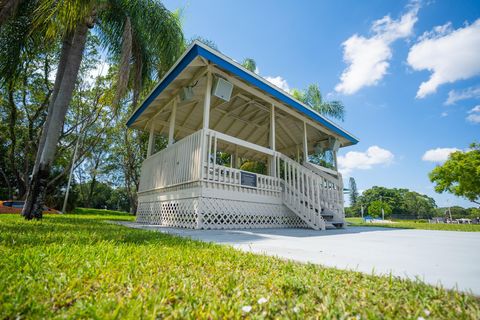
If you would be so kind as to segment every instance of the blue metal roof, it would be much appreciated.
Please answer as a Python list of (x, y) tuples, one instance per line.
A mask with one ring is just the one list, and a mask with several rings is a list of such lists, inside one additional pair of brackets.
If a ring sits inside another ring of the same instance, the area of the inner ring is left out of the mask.
[(154, 100), (198, 55), (212, 62), (222, 69), (230, 72), (244, 81), (262, 90), (287, 105), (292, 107), (317, 122), (334, 132), (348, 140), (354, 145), (360, 141), (341, 128), (311, 109), (299, 102), (288, 94), (284, 92), (253, 75), (249, 71), (244, 68), (224, 59), (212, 50), (197, 42), (195, 42), (188, 51), (166, 76), (162, 80), (133, 114), (127, 122), (127, 126), (131, 126), (135, 121)]

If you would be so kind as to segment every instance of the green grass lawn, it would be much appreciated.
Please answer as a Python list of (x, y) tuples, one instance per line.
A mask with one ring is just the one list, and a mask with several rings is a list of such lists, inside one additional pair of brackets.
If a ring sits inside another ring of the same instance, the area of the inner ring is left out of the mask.
[[(48, 215), (40, 222), (28, 222), (15, 215), (0, 215), (0, 319), (45, 318), (127, 318), (136, 319), (179, 318), (186, 319), (209, 318), (334, 318), (353, 319), (364, 318), (416, 319), (420, 318), (480, 319), (480, 300), (473, 296), (392, 277), (379, 277), (307, 264), (294, 263), (270, 257), (241, 252), (228, 247), (195, 241), (149, 231), (132, 229), (107, 223), (105, 219), (134, 219), (126, 215), (89, 215), (85, 211), (80, 215)], [(252, 307), (249, 313), (241, 310), (246, 306)]]
[(458, 231), (473, 232), (480, 232), (480, 225), (466, 224), (432, 224), (425, 222), (421, 222), (413, 220), (399, 220), (394, 223), (365, 223), (362, 218), (346, 218), (347, 222), (354, 226), (388, 227), (391, 228), (415, 229), (434, 230)]

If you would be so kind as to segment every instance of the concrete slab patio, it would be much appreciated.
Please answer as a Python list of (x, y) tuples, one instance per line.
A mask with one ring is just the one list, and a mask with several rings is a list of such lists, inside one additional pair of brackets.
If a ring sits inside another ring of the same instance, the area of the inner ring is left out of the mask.
[(398, 229), (375, 227), (351, 227), (341, 230), (318, 231), (301, 229), (260, 229), (238, 230), (194, 230), (170, 228), (148, 225), (142, 225), (130, 222), (120, 222), (120, 224), (130, 227), (152, 230), (219, 244), (230, 245), (240, 250), (271, 255), (303, 262), (310, 262), (338, 268), (378, 274), (392, 274), (403, 278), (418, 279), (433, 285), (440, 284), (447, 288), (470, 292), (480, 296), (480, 232), (464, 232)]

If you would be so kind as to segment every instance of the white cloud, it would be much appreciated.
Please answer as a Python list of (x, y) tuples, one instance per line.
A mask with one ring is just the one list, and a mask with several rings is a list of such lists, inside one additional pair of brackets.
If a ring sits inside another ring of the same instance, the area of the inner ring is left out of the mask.
[(470, 87), (466, 89), (460, 90), (453, 90), (449, 91), (447, 100), (445, 102), (446, 105), (452, 105), (459, 101), (470, 99), (476, 99), (480, 98), (480, 86), (475, 86), (477, 87)]
[(467, 121), (477, 124), (478, 123), (480, 123), (480, 105), (477, 105), (468, 112), (468, 116), (466, 118)]
[(469, 115), (468, 115), (466, 119), (467, 119), (467, 121), (477, 124), (478, 123), (480, 123), (480, 114), (471, 114)]
[(435, 149), (427, 150), (422, 157), (422, 160), (432, 162), (441, 163), (447, 160), (449, 155), (454, 152), (459, 151), (460, 151), (460, 149), (454, 148), (437, 148)]
[(480, 48), (480, 19), (478, 19), (472, 24), (452, 31), (450, 24), (440, 27), (437, 32), (434, 30), (428, 33), (424, 34), (416, 44), (410, 48), (407, 60), (409, 65), (415, 70), (428, 70), (432, 72), (429, 81), (422, 82), (417, 92), (417, 98), (423, 98), (428, 95), (434, 93), (441, 84), (450, 83), (454, 82), (458, 80), (467, 79), (480, 74), (480, 59), (478, 55), (478, 48)]
[(336, 85), (335, 90), (345, 94), (353, 94), (363, 87), (376, 85), (383, 77), (387, 72), (392, 55), (391, 44), (398, 39), (409, 37), (413, 31), (413, 27), (417, 20), (417, 14), (420, 7), (419, 2), (412, 2), (409, 6), (409, 10), (397, 20), (393, 20), (389, 15), (373, 22), (371, 28), (373, 35), (369, 38), (355, 34), (348, 39), (342, 44), (343, 48), (343, 59), (349, 65), (343, 72), (340, 78), (340, 83)]
[(338, 156), (338, 163), (339, 169), (342, 174), (348, 174), (352, 171), (358, 169), (365, 170), (370, 169), (374, 166), (384, 164), (384, 165), (389, 164), (393, 161), (394, 157), (393, 153), (388, 150), (382, 148), (377, 146), (370, 146), (365, 152), (351, 151), (347, 152), (344, 156)]
[(265, 79), (274, 85), (283, 90), (287, 92), (290, 92), (290, 88), (286, 80), (280, 76), (273, 77), (269, 76), (266, 76)]
[(442, 112), (441, 115), (441, 117), (447, 117), (448, 115), (448, 113), (446, 112)]
[(476, 106), (469, 111), (469, 113), (480, 113), (480, 105), (478, 105)]

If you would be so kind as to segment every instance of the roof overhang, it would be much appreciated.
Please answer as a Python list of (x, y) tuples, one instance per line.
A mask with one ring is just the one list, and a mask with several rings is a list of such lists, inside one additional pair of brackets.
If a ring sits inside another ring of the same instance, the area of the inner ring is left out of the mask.
[(135, 124), (144, 112), (155, 100), (173, 81), (199, 57), (234, 75), (249, 85), (262, 91), (281, 103), (313, 121), (344, 139), (349, 143), (344, 143), (343, 146), (356, 144), (360, 141), (351, 134), (330, 120), (323, 116), (281, 89), (272, 84), (260, 76), (248, 70), (233, 60), (203, 44), (201, 42), (195, 41), (178, 60), (157, 85), (150, 93), (140, 106), (136, 109), (126, 123), (128, 127), (136, 127)]

